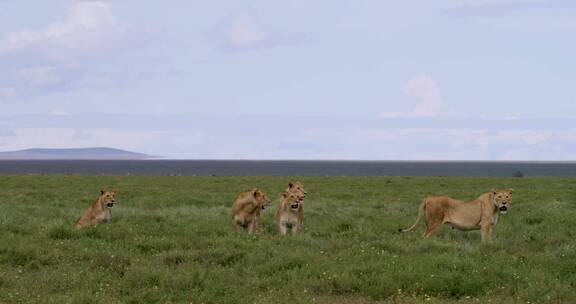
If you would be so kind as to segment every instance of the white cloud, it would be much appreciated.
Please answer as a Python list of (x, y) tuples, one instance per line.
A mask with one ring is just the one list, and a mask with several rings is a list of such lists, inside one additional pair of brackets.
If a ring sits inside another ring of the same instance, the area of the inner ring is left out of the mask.
[(18, 72), (18, 76), (29, 80), (30, 84), (34, 86), (47, 86), (54, 85), (58, 83), (62, 80), (61, 75), (59, 72), (58, 67), (54, 66), (36, 66), (20, 69)]
[(16, 98), (19, 94), (17, 90), (13, 88), (9, 87), (0, 87), (0, 102), (4, 100), (8, 100)]
[(232, 14), (224, 19), (215, 29), (211, 34), (211, 39), (215, 46), (224, 51), (230, 51), (232, 52), (254, 50), (281, 46), (301, 44), (310, 41), (305, 35), (293, 33), (284, 33), (276, 31), (265, 25), (254, 9), (250, 8), (244, 8)]
[(102, 88), (126, 83), (130, 79), (134, 78), (132, 69), (142, 69), (145, 65), (129, 63), (137, 60), (140, 50), (144, 49), (155, 36), (151, 30), (140, 30), (130, 25), (119, 22), (114, 15), (110, 1), (93, 1), (75, 1), (71, 2), (64, 18), (39, 29), (23, 29), (0, 35), (0, 69), (4, 71), (0, 76), (0, 101), (23, 98), (39, 94), (88, 88)]
[(462, 17), (473, 17), (488, 16), (495, 17), (497, 16), (504, 17), (510, 14), (535, 11), (540, 14), (544, 11), (548, 10), (551, 11), (573, 9), (576, 7), (574, 1), (568, 0), (520, 0), (506, 1), (502, 0), (492, 1), (475, 1), (459, 1), (457, 5), (445, 10), (445, 12), (451, 15)]
[(547, 145), (556, 136), (563, 134), (571, 134), (571, 131), (565, 131), (549, 130), (545, 131), (541, 130), (500, 130), (491, 132), (483, 130), (465, 129), (460, 129), (456, 130), (449, 130), (449, 133), (456, 138), (470, 142), (479, 147), (487, 147), (491, 145), (501, 145), (509, 143), (515, 143), (516, 145), (529, 146)]
[[(368, 152), (368, 158), (385, 159), (426, 160), (566, 160), (574, 160), (576, 149), (576, 132), (572, 130), (487, 130), (480, 128), (469, 127), (461, 129), (439, 128), (440, 129), (412, 128), (390, 129), (376, 129), (365, 131), (351, 131), (356, 134), (352, 142), (356, 142), (363, 147), (362, 151), (354, 151), (355, 155)], [(393, 147), (388, 146), (393, 142)]]
[(266, 38), (266, 35), (257, 23), (257, 19), (244, 12), (242, 12), (233, 18), (226, 33), (227, 37), (227, 41), (231, 47), (239, 49), (245, 49), (257, 46), (259, 44)]
[(0, 137), (11, 137), (16, 136), (16, 134), (13, 130), (6, 128), (0, 128)]
[(52, 110), (50, 113), (50, 115), (59, 116), (66, 116), (70, 114), (66, 111), (60, 110)]
[(71, 139), (76, 141), (83, 140), (89, 140), (93, 139), (93, 136), (91, 132), (85, 131), (77, 131), (72, 135)]
[(407, 118), (430, 117), (435, 117), (443, 106), (443, 102), (440, 93), (439, 86), (433, 78), (423, 73), (413, 78), (402, 86), (402, 90), (407, 96), (415, 97), (418, 101), (417, 105), (412, 111), (406, 112), (385, 112), (380, 114), (380, 118)]
[(49, 56), (55, 58), (60, 58), (63, 54), (55, 51), (60, 51), (73, 50), (77, 52), (90, 52), (96, 49), (102, 49), (117, 41), (126, 34), (129, 28), (118, 23), (113, 16), (110, 3), (99, 1), (76, 1), (71, 4), (64, 20), (55, 22), (49, 25), (46, 29), (32, 30), (21, 30), (6, 34), (0, 41), (0, 54), (28, 48), (42, 49)]
[(484, 148), (488, 146), (489, 142), (489, 136), (487, 131), (483, 130), (459, 129), (452, 129), (448, 130), (448, 134), (453, 137), (454, 137), (456, 141), (452, 143), (454, 147), (474, 146), (475, 147)]

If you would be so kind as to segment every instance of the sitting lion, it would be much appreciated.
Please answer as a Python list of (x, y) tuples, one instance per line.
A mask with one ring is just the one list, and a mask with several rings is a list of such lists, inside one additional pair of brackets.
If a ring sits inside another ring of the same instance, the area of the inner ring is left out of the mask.
[(299, 230), (302, 224), (303, 220), (303, 197), (300, 197), (297, 195), (288, 191), (283, 191), (281, 195), (279, 205), (275, 217), (275, 219), (278, 225), (280, 234), (285, 236), (289, 228), (294, 235)]
[(474, 230), (481, 230), (481, 236), (483, 241), (489, 241), (491, 238), (492, 225), (496, 224), (498, 219), (498, 212), (505, 214), (509, 207), (511, 202), (513, 189), (492, 189), (492, 191), (483, 194), (473, 201), (466, 202), (454, 199), (447, 196), (428, 196), (421, 203), (416, 221), (412, 226), (406, 229), (399, 229), (399, 232), (407, 232), (413, 229), (418, 223), (423, 214), (424, 214), (427, 228), (423, 235), (424, 238), (428, 238), (439, 228), (441, 224), (446, 224), (456, 229), (465, 231)]
[(287, 188), (282, 192), (275, 218), (278, 225), (280, 234), (285, 236), (289, 228), (293, 234), (297, 232), (301, 228), (303, 220), (303, 201), (307, 194), (301, 182), (297, 181), (290, 181)]
[(232, 206), (232, 215), (233, 221), (238, 230), (245, 229), (250, 234), (254, 233), (259, 228), (260, 212), (270, 205), (270, 201), (266, 195), (258, 188), (253, 188), (253, 189), (240, 193), (236, 198)]
[(99, 224), (104, 223), (110, 220), (111, 216), (111, 209), (116, 202), (115, 200), (117, 192), (116, 190), (108, 191), (103, 188), (100, 191), (100, 195), (94, 202), (81, 216), (76, 222), (75, 225), (76, 228), (82, 228), (86, 226)]

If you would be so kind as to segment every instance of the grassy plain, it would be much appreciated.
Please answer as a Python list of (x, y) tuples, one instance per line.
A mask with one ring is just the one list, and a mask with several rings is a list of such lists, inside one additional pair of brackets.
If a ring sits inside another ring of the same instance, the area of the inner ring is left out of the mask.
[[(273, 218), (279, 195), (289, 179), (285, 177), (202, 177), (0, 176), (0, 303), (457, 303), (572, 303), (576, 298), (576, 180), (568, 178), (471, 178), (441, 177), (300, 177), (309, 193), (305, 205), (304, 230), (298, 235), (279, 238)], [(516, 189), (510, 210), (495, 227), (492, 243), (481, 245), (478, 231), (463, 233), (443, 227), (431, 240), (419, 239), (424, 228), (422, 223), (414, 232), (399, 234), (396, 229), (413, 223), (421, 199), (428, 194), (445, 194), (462, 199), (472, 199), (493, 187), (512, 187)], [(263, 225), (259, 234), (251, 236), (235, 232), (231, 223), (229, 206), (237, 193), (255, 186), (261, 187), (273, 200), (273, 207), (263, 212)], [(115, 186), (120, 191), (111, 223), (78, 231), (71, 227), (81, 212), (97, 197), (99, 186)]]

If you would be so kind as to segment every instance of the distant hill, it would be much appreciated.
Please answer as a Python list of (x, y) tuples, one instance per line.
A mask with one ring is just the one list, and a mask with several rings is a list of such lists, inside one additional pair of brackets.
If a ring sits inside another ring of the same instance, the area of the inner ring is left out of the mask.
[(60, 149), (53, 149), (37, 148), (14, 151), (0, 152), (0, 159), (25, 160), (49, 160), (53, 159), (58, 160), (72, 159), (77, 160), (77, 159), (96, 160), (103, 159), (108, 160), (119, 159), (123, 160), (132, 159), (147, 159), (155, 157), (144, 154), (112, 148), (100, 147), (94, 148), (82, 148)]

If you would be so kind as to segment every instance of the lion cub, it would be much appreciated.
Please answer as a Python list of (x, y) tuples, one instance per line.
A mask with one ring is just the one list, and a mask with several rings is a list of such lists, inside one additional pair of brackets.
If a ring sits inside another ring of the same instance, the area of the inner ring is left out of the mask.
[(111, 209), (116, 202), (116, 196), (117, 192), (114, 188), (112, 191), (108, 191), (103, 188), (100, 191), (100, 195), (95, 201), (80, 217), (76, 222), (75, 225), (76, 228), (82, 228), (86, 226), (99, 224), (104, 223), (110, 220), (111, 216)]
[(245, 229), (250, 234), (254, 233), (259, 228), (260, 212), (270, 205), (270, 201), (266, 195), (258, 188), (253, 188), (253, 189), (240, 193), (233, 202), (232, 209), (232, 214), (233, 222), (236, 226), (238, 230)]
[(286, 235), (288, 228), (294, 233), (298, 232), (303, 222), (303, 201), (307, 193), (300, 182), (296, 181), (290, 181), (286, 190), (281, 195), (279, 205), (275, 217), (281, 235)]

